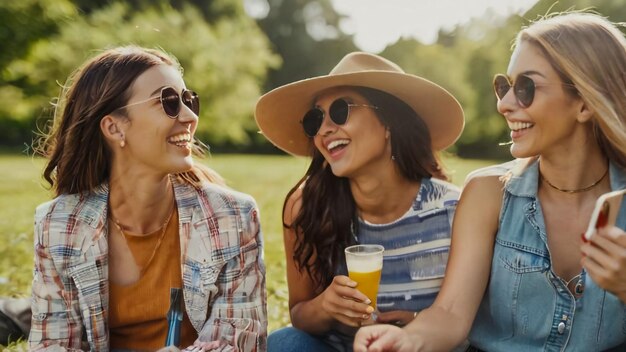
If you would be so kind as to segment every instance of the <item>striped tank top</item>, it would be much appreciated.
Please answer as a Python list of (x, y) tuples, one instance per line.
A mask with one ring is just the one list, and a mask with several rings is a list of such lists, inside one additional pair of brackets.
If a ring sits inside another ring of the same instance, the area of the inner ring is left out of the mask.
[(400, 218), (388, 224), (371, 224), (360, 219), (356, 238), (360, 244), (378, 244), (384, 247), (383, 267), (376, 307), (382, 312), (398, 310), (411, 311), (419, 311), (430, 306), (433, 302), (440, 288), (448, 259), (449, 248), (451, 239), (451, 224), (461, 191), (457, 186), (441, 180), (424, 178), (411, 208)]

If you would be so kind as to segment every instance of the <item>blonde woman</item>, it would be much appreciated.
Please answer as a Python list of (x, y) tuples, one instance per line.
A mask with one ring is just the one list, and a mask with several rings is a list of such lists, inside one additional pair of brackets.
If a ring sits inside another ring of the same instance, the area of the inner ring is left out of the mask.
[(626, 347), (626, 208), (624, 204), (616, 225), (598, 230), (587, 244), (581, 237), (587, 227), (596, 199), (605, 192), (626, 188), (626, 41), (620, 30), (603, 18), (593, 14), (570, 13), (538, 21), (519, 33), (506, 75), (497, 75), (494, 81), (498, 110), (505, 118), (511, 130), (511, 153), (518, 161), (482, 170), (469, 177), (455, 216), (451, 254), (442, 289), (434, 304), (403, 329), (386, 325), (363, 328), (358, 332), (354, 346), (355, 351), (438, 351), (451, 349), (469, 335), (472, 351), (624, 351)]

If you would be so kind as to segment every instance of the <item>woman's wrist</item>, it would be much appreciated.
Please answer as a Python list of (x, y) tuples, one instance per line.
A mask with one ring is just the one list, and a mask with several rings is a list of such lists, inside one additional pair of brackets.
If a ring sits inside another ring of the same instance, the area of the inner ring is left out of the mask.
[(415, 352), (423, 350), (423, 339), (420, 338), (419, 328), (417, 318), (416, 320), (418, 314), (416, 314), (414, 319), (408, 324), (402, 328), (405, 332), (408, 339), (413, 347)]
[(334, 321), (333, 317), (323, 308), (322, 304), (321, 295), (318, 296), (310, 300), (298, 303), (291, 310), (291, 317), (292, 323), (295, 327), (308, 332), (320, 334), (326, 332), (332, 328)]

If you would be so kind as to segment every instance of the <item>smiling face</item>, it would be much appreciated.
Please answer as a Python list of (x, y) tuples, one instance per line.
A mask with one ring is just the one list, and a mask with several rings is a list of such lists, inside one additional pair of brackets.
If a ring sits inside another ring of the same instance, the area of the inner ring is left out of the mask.
[(576, 148), (577, 135), (585, 129), (578, 120), (582, 106), (582, 100), (571, 93), (561, 80), (558, 74), (539, 49), (526, 41), (522, 41), (516, 48), (511, 58), (507, 74), (513, 83), (520, 74), (529, 77), (535, 82), (535, 94), (531, 105), (525, 108), (519, 104), (513, 93), (514, 89), (510, 89), (497, 105), (498, 111), (504, 116), (511, 131), (510, 135), (513, 143), (511, 147), (511, 154), (517, 158), (529, 157), (554, 151), (563, 152), (572, 147)]
[[(386, 163), (388, 164), (391, 157), (391, 150), (387, 130), (376, 114), (376, 108), (360, 105), (373, 105), (353, 90), (348, 88), (334, 88), (321, 93), (315, 101), (315, 106), (324, 112), (323, 122), (317, 134), (313, 139), (315, 145), (327, 161), (335, 175), (341, 177), (355, 177), (361, 174), (376, 170)], [(340, 97), (350, 104), (355, 104), (360, 106), (350, 106), (346, 123), (342, 125), (337, 125), (329, 118), (328, 113), (331, 104)]]
[(198, 118), (187, 106), (180, 102), (180, 111), (177, 118), (171, 118), (165, 112), (158, 97), (164, 87), (170, 87), (180, 94), (186, 88), (180, 73), (175, 67), (163, 64), (152, 67), (139, 76), (130, 89), (131, 96), (125, 109), (128, 119), (120, 125), (124, 136), (125, 146), (121, 148), (112, 148), (124, 167), (134, 167), (161, 174), (177, 173), (187, 171), (193, 166), (191, 143), (197, 127)]

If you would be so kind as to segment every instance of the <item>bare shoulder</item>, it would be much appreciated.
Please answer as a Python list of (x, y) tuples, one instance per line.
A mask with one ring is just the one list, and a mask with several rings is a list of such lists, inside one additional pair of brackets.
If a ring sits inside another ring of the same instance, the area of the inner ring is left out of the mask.
[(467, 176), (461, 196), (461, 203), (465, 203), (467, 208), (467, 203), (471, 204), (470, 208), (472, 213), (478, 211), (488, 213), (495, 215), (499, 213), (505, 186), (508, 179), (513, 171), (517, 166), (517, 160), (505, 163), (479, 169), (474, 171)]
[(466, 180), (462, 193), (464, 194), (473, 193), (481, 193), (485, 195), (498, 194), (502, 194), (504, 187), (504, 181), (502, 180), (502, 176), (492, 175), (476, 175)]
[(469, 173), (465, 181), (466, 185), (470, 181), (475, 178), (493, 177), (500, 178), (506, 178), (520, 166), (521, 161), (517, 160), (514, 160), (500, 164), (493, 165), (477, 169)]
[(297, 188), (287, 197), (284, 207), (283, 220), (284, 224), (291, 225), (295, 219), (298, 215), (302, 207), (302, 201), (303, 187), (304, 183)]

